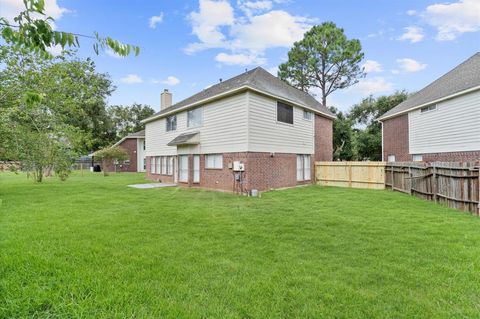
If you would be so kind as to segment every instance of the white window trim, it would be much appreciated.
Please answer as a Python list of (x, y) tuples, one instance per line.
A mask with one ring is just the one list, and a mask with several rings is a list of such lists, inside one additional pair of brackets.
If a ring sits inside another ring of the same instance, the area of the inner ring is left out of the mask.
[[(198, 128), (203, 126), (204, 118), (204, 109), (202, 106), (198, 106), (200, 107), (197, 107), (187, 110), (186, 115), (187, 119), (186, 120), (187, 129), (189, 129)], [(190, 126), (189, 123), (188, 116), (189, 112), (196, 110), (200, 110), (201, 118), (201, 123), (199, 124)]]
[[(175, 132), (177, 131), (178, 121), (177, 114), (172, 114), (174, 115), (167, 116), (165, 119), (165, 131), (168, 132)], [(175, 125), (175, 129), (173, 130), (168, 130), (168, 118), (170, 118), (171, 117), (175, 117), (176, 124)]]
[[(309, 154), (297, 154), (296, 161), (296, 176), (297, 182), (307, 181), (311, 181), (311, 155)], [(308, 167), (305, 165), (307, 157), (309, 165)], [(301, 174), (299, 174), (299, 171), (301, 171)], [(300, 165), (301, 167), (298, 166)]]
[[(189, 164), (188, 155), (180, 155), (179, 158), (179, 169), (178, 180), (181, 182), (188, 182), (189, 170)], [(183, 159), (185, 158), (187, 159), (186, 162), (187, 167), (185, 168), (182, 167), (182, 159)], [(182, 172), (185, 173), (185, 180), (182, 176)]]
[[(432, 105), (425, 106), (421, 108), (420, 109), (420, 113), (421, 115), (424, 114), (430, 113), (436, 111), (437, 111), (438, 107), (438, 105), (436, 104)], [(422, 110), (427, 109), (424, 111)]]
[[(275, 108), (275, 120), (277, 124), (284, 125), (291, 127), (293, 127), (295, 122), (295, 107), (289, 104), (278, 101), (276, 101)], [(281, 103), (288, 106), (292, 107), (292, 119), (293, 123), (289, 123), (280, 121), (278, 121), (278, 103)]]
[[(304, 109), (302, 113), (302, 119), (308, 121), (312, 121), (313, 119), (313, 113)], [(308, 113), (310, 118), (305, 118), (305, 114)]]
[[(205, 169), (223, 169), (223, 154), (206, 154), (205, 157)], [(209, 166), (209, 160), (208, 162), (209, 157), (213, 157), (213, 167)], [(219, 158), (219, 162), (218, 160)]]

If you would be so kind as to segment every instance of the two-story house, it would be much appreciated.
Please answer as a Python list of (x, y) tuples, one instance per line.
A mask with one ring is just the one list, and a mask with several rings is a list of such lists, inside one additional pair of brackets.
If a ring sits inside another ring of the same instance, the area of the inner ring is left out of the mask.
[(382, 123), (382, 137), (383, 157), (385, 161), (471, 161), (480, 160), (480, 53), (477, 53), (406, 100), (379, 118)]
[(329, 110), (310, 95), (285, 83), (262, 68), (256, 68), (210, 87), (178, 103), (171, 105), (172, 95), (166, 89), (161, 96), (161, 110), (144, 121), (146, 142), (147, 176), (154, 180), (184, 185), (231, 191), (239, 191), (264, 190), (294, 186), (311, 182), (313, 178), (313, 164), (315, 160), (332, 160), (332, 123), (334, 116)]

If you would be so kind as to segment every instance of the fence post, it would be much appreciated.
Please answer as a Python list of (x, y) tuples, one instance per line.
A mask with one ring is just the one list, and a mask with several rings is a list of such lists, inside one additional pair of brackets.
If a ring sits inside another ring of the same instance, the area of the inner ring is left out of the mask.
[(437, 183), (436, 166), (434, 161), (432, 168), (433, 168), (432, 177), (433, 178), (432, 185), (433, 198), (434, 202), (437, 202), (437, 193), (438, 187)]
[(391, 189), (393, 192), (394, 188), (394, 173), (393, 164), (391, 164)]
[(352, 187), (352, 165), (350, 162), (348, 165), (349, 170), (348, 181), (349, 188), (350, 187)]
[(409, 171), (409, 194), (412, 195), (412, 186), (413, 182), (411, 169), (411, 165), (410, 162), (408, 167)]

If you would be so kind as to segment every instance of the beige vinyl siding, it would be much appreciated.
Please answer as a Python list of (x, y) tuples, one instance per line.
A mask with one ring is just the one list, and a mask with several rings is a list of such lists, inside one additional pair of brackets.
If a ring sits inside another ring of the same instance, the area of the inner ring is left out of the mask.
[(409, 113), (409, 150), (410, 154), (418, 154), (444, 152), (469, 151), (473, 151), (480, 150), (480, 91), (469, 93), (437, 104), (437, 109), (423, 113), (419, 109)]
[[(187, 147), (196, 153), (214, 153), (239, 152), (247, 150), (247, 92), (202, 105), (203, 119), (200, 127), (187, 128), (187, 111), (177, 113), (177, 131), (166, 132), (166, 127), (165, 118), (160, 119), (146, 124), (146, 156), (171, 155), (177, 155), (177, 146), (167, 146), (167, 144), (177, 136), (187, 132), (200, 132), (200, 146)], [(187, 148), (181, 146), (180, 149), (185, 151)]]
[(314, 120), (307, 120), (303, 119), (303, 109), (298, 107), (293, 107), (293, 125), (279, 122), (277, 122), (277, 116), (276, 112), (277, 104), (275, 99), (263, 96), (256, 93), (249, 93), (249, 117), (248, 121), (249, 127), (249, 134), (248, 138), (249, 144), (248, 150), (254, 152), (272, 152), (283, 153), (310, 154), (314, 154)]

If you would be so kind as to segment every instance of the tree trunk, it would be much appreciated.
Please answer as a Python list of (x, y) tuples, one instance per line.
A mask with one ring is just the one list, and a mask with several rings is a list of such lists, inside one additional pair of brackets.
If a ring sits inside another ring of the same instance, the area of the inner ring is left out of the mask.
[(107, 161), (106, 159), (102, 159), (102, 166), (103, 174), (104, 176), (108, 176), (107, 167)]
[(35, 174), (36, 174), (35, 178), (36, 182), (41, 183), (43, 180), (43, 167), (41, 166), (39, 166), (35, 168), (36, 172)]

